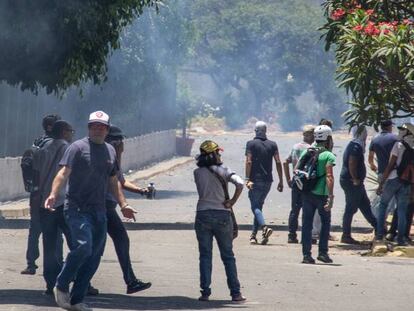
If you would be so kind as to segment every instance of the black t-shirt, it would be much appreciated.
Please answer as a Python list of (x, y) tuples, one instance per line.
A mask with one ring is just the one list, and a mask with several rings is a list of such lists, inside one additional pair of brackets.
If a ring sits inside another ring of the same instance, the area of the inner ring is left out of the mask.
[(272, 167), (273, 159), (274, 155), (278, 154), (278, 149), (277, 144), (273, 141), (266, 139), (257, 137), (252, 140), (248, 141), (246, 145), (246, 155), (250, 154), (252, 158), (252, 165), (250, 174), (249, 179), (253, 182), (262, 181), (273, 182), (272, 171)]
[(343, 179), (349, 180), (353, 178), (352, 177), (349, 170), (349, 159), (351, 155), (356, 158), (358, 162), (357, 169), (356, 167), (357, 176), (359, 180), (364, 180), (366, 176), (366, 168), (364, 160), (364, 154), (362, 146), (360, 144), (351, 141), (346, 148), (343, 155), (343, 164), (340, 176)]
[(116, 175), (118, 171), (118, 167), (116, 163), (116, 154), (114, 149), (109, 143), (99, 144), (92, 143), (87, 137), (74, 142), (73, 144), (69, 146), (59, 164), (71, 168), (71, 172), (68, 183), (66, 195), (68, 208), (76, 208), (83, 212), (106, 213), (105, 204), (106, 195), (108, 190), (109, 177)]

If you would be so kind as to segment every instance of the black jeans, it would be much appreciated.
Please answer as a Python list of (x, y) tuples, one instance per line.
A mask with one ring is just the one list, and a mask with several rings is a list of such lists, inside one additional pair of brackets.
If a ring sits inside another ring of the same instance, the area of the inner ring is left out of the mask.
[(41, 209), (40, 214), (40, 219), (42, 231), (43, 249), (43, 275), (48, 290), (52, 290), (55, 285), (57, 277), (63, 266), (63, 245), (62, 232), (64, 233), (69, 249), (71, 249), (71, 242), (69, 229), (65, 221), (63, 213), (63, 205), (55, 208), (55, 211), (49, 211), (45, 209)]
[(292, 186), (291, 193), (291, 209), (289, 215), (288, 227), (289, 229), (289, 236), (291, 237), (295, 237), (295, 239), (297, 235), (296, 233), (298, 229), (298, 219), (300, 211), (301, 210), (303, 205), (302, 200), (302, 196), (301, 192), (294, 183)]
[(120, 265), (122, 270), (124, 280), (127, 285), (130, 284), (136, 280), (136, 277), (132, 268), (129, 250), (130, 248), (130, 242), (129, 237), (120, 217), (119, 216), (116, 210), (117, 203), (108, 200), (106, 201), (107, 215), (107, 231), (113, 242), (118, 259)]
[(357, 186), (353, 185), (351, 180), (340, 179), (340, 184), (345, 193), (345, 201), (346, 201), (342, 227), (343, 231), (343, 235), (347, 236), (351, 236), (351, 227), (353, 216), (359, 209), (365, 218), (375, 230), (378, 222), (377, 221), (371, 209), (371, 204), (369, 199), (367, 195), (365, 187), (363, 183)]
[(40, 214), (41, 202), (41, 197), (38, 192), (34, 192), (30, 194), (30, 202), (29, 200), (30, 207), (30, 222), (28, 239), (26, 255), (26, 259), (28, 268), (37, 268), (35, 261), (39, 258), (40, 253), (39, 252), (39, 240), (41, 232)]

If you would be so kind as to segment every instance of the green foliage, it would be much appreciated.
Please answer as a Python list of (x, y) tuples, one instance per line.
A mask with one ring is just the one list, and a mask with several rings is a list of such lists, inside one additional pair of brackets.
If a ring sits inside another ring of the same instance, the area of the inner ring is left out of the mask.
[(325, 14), (328, 20), (323, 28), (325, 31), (326, 49), (330, 49), (333, 43), (335, 45), (339, 85), (344, 87), (352, 96), (351, 109), (344, 114), (349, 125), (360, 124), (372, 125), (377, 127), (383, 118), (394, 118), (410, 116), (414, 114), (414, 29), (412, 21), (414, 17), (414, 1), (380, 1), (376, 0), (358, 1), (346, 1), (333, 0), (325, 2)]
[(73, 0), (69, 1), (49, 0), (23, 1), (5, 0), (0, 3), (0, 66), (0, 80), (12, 85), (20, 85), (22, 90), (28, 89), (36, 93), (39, 87), (45, 88), (48, 93), (65, 90), (72, 86), (79, 86), (82, 82), (89, 81), (98, 84), (105, 80), (107, 68), (106, 60), (111, 50), (119, 48), (119, 40), (121, 32), (130, 22), (143, 13), (144, 6), (159, 6), (159, 0)]

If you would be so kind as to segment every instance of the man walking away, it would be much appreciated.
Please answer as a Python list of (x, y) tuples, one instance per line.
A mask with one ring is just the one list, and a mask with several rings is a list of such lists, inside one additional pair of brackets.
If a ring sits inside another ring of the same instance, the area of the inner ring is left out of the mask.
[[(116, 197), (122, 209), (128, 205), (118, 187), (116, 155), (114, 148), (105, 142), (105, 138), (109, 130), (109, 116), (100, 110), (90, 115), (88, 125), (89, 136), (76, 141), (68, 147), (60, 163), (61, 167), (52, 184), (52, 190), (45, 203), (45, 208), (53, 210), (60, 188), (68, 181), (64, 211), (65, 219), (71, 234), (73, 246), (57, 279), (54, 291), (57, 304), (62, 308), (77, 311), (91, 311), (83, 302), (89, 283), (98, 268), (105, 244), (107, 231), (107, 223), (105, 202), (109, 184), (109, 190)], [(74, 280), (73, 288), (69, 294), (69, 283)]]
[[(38, 172), (33, 167), (33, 162), (34, 154), (44, 146), (44, 144), (51, 140), (51, 133), (53, 125), (56, 121), (61, 119), (59, 115), (53, 114), (45, 116), (42, 121), (42, 126), (44, 130), (44, 135), (34, 140), (33, 145), (23, 155), (21, 165), (25, 187), (26, 191), (30, 192), (30, 197), (29, 201), (30, 209), (30, 222), (28, 240), (26, 255), (27, 267), (21, 271), (21, 274), (34, 275), (38, 267), (35, 262), (39, 256), (39, 239), (41, 232), (40, 215), (39, 215), (41, 207), (41, 199), (39, 195)], [(62, 244), (62, 240), (60, 239), (59, 243)]]
[(292, 190), (291, 195), (291, 210), (289, 216), (289, 221), (288, 226), (289, 228), (288, 243), (298, 243), (297, 234), (296, 232), (298, 228), (298, 220), (299, 214), (303, 204), (302, 203), (301, 192), (297, 187), (295, 183), (292, 183), (291, 177), (289, 169), (289, 164), (292, 164), (292, 168), (295, 168), (302, 152), (310, 147), (314, 141), (314, 131), (315, 127), (311, 125), (305, 125), (303, 128), (303, 141), (294, 145), (288, 157), (283, 164), (284, 171), (286, 180), (288, 185)]
[(345, 193), (345, 197), (346, 203), (343, 218), (343, 223), (342, 227), (343, 233), (341, 239), (341, 243), (352, 244), (359, 244), (359, 242), (353, 239), (351, 235), (351, 228), (353, 216), (359, 208), (365, 218), (375, 230), (377, 224), (376, 219), (371, 210), (371, 204), (365, 189), (364, 182), (366, 175), (366, 168), (364, 160), (364, 156), (367, 136), (367, 131), (365, 126), (354, 126), (351, 130), (354, 139), (347, 145), (343, 155), (343, 164), (340, 176), (340, 184)]
[(304, 151), (296, 168), (302, 168), (302, 164), (308, 157), (313, 162), (315, 182), (310, 191), (302, 191), (303, 202), (302, 221), (302, 241), (303, 263), (308, 264), (314, 264), (315, 262), (311, 255), (312, 241), (312, 225), (315, 212), (317, 210), (321, 219), (321, 229), (319, 243), (319, 254), (317, 259), (326, 263), (332, 263), (332, 259), (328, 256), (328, 243), (330, 231), (331, 215), (331, 211), (333, 204), (334, 197), (333, 193), (334, 185), (333, 167), (336, 160), (334, 154), (329, 150), (333, 144), (332, 131), (330, 127), (325, 125), (320, 125), (315, 128), (314, 135), (316, 144), (313, 152), (313, 156), (309, 157), (311, 149)]
[[(127, 286), (127, 294), (130, 294), (150, 288), (152, 283), (137, 279), (133, 270), (130, 257), (130, 240), (126, 229), (122, 221), (117, 212), (116, 207), (118, 203), (112, 194), (108, 193), (106, 201), (106, 212), (108, 224), (107, 231), (113, 242), (120, 266), (122, 270), (124, 280)], [(127, 191), (135, 193), (144, 194), (148, 192), (148, 189), (138, 187), (124, 178), (121, 168), (121, 160), (124, 149), (123, 140), (125, 136), (123, 135), (122, 130), (118, 127), (111, 125), (109, 132), (105, 140), (114, 147), (116, 152), (119, 171), (118, 172), (118, 186)], [(120, 210), (126, 218), (131, 218), (135, 219), (134, 213), (136, 213), (132, 208), (128, 207)]]
[(395, 196), (397, 203), (398, 225), (398, 230), (397, 241), (399, 246), (405, 246), (409, 244), (405, 237), (407, 230), (407, 213), (410, 200), (410, 194), (412, 186), (414, 182), (414, 124), (406, 123), (399, 128), (399, 137), (401, 141), (396, 142), (392, 148), (389, 162), (384, 172), (383, 178), (380, 183), (376, 193), (381, 196), (378, 214), (377, 234), (376, 239), (381, 241), (384, 237), (385, 217), (387, 207), (391, 199)]
[(263, 230), (261, 244), (263, 245), (267, 244), (269, 238), (272, 233), (272, 229), (266, 226), (262, 210), (265, 199), (270, 190), (273, 181), (272, 170), (272, 162), (275, 161), (279, 179), (277, 190), (283, 192), (283, 178), (282, 167), (276, 142), (269, 140), (266, 135), (267, 127), (266, 123), (262, 121), (258, 121), (255, 126), (255, 135), (254, 139), (247, 142), (246, 149), (246, 161), (245, 165), (246, 181), (246, 185), (249, 190), (248, 196), (249, 196), (251, 207), (254, 217), (253, 227), (250, 239), (250, 244), (256, 244), (257, 240), (256, 236), (259, 229)]
[[(378, 181), (379, 182), (383, 181), (383, 175), (388, 163), (390, 156), (391, 151), (394, 145), (398, 140), (398, 136), (392, 133), (393, 127), (393, 122), (390, 120), (385, 120), (380, 123), (381, 128), (381, 132), (377, 136), (372, 139), (369, 149), (368, 163), (369, 163), (371, 170), (377, 173)], [(387, 235), (388, 240), (393, 241), (396, 235), (397, 227), (397, 213), (394, 213), (392, 224), (389, 231)], [(395, 197), (393, 197), (390, 202), (387, 208), (386, 214), (395, 210)], [(380, 200), (377, 200), (372, 207), (373, 211), (377, 214), (378, 212)], [(377, 166), (374, 160), (375, 156), (377, 160)]]
[(51, 132), (52, 140), (47, 141), (43, 147), (35, 155), (33, 161), (33, 168), (39, 172), (39, 191), (41, 199), (40, 218), (43, 241), (43, 274), (46, 284), (46, 295), (53, 295), (53, 289), (58, 275), (63, 265), (62, 259), (62, 247), (56, 247), (61, 238), (61, 232), (65, 233), (66, 241), (71, 249), (69, 228), (66, 225), (63, 214), (63, 207), (65, 196), (65, 190), (63, 187), (56, 198), (56, 201), (53, 207), (54, 211), (43, 209), (46, 198), (51, 190), (53, 180), (59, 169), (59, 163), (65, 151), (72, 140), (74, 132), (70, 124), (63, 120), (55, 121)]

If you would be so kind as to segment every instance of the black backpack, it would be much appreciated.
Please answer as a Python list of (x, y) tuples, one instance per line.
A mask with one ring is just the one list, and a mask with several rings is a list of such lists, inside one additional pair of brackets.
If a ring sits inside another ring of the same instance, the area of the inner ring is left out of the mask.
[(326, 175), (326, 174), (319, 176), (317, 174), (317, 169), (319, 154), (322, 152), (316, 148), (310, 147), (304, 155), (300, 159), (295, 170), (292, 178), (293, 182), (299, 190), (304, 192), (308, 192), (312, 191), (315, 187), (317, 183), (320, 178)]
[(33, 159), (35, 155), (46, 143), (52, 139), (52, 138), (46, 136), (36, 139), (32, 146), (23, 153), (21, 161), (21, 167), (25, 191), (30, 193), (35, 192), (39, 190), (39, 172), (33, 168)]
[(405, 150), (402, 157), (401, 162), (397, 167), (397, 174), (399, 178), (403, 183), (410, 184), (414, 184), (414, 149), (411, 148), (405, 141), (401, 141), (405, 148)]

